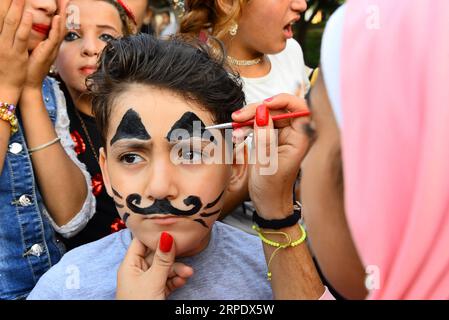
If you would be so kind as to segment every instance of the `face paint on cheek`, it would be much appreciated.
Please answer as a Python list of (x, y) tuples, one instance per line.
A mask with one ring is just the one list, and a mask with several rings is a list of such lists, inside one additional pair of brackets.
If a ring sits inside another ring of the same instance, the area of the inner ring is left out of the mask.
[[(172, 127), (165, 137), (170, 142), (181, 140), (186, 138), (188, 138), (177, 134), (177, 130), (184, 130), (188, 133), (189, 138), (196, 137), (203, 138), (207, 138), (213, 143), (217, 144), (214, 137), (210, 131), (206, 129), (206, 127), (202, 120), (195, 114), (191, 112), (186, 112)], [(194, 124), (197, 123), (197, 125)]]
[(113, 188), (112, 187), (113, 194), (120, 199), (123, 199), (123, 197)]
[[(122, 200), (123, 198), (116, 190), (112, 188), (112, 189), (114, 196)], [(124, 208), (124, 205), (119, 203), (114, 199), (114, 203), (116, 207), (120, 209)]]
[(200, 216), (206, 218), (210, 217), (217, 214), (221, 212), (221, 209), (210, 213), (201, 213)]
[[(204, 209), (208, 209), (212, 208), (217, 205), (217, 204), (222, 197), (225, 191), (224, 189), (220, 194), (215, 200), (210, 203), (206, 205)], [(204, 212), (200, 214), (201, 217), (208, 218), (215, 215), (220, 213), (221, 211), (221, 209), (211, 212)]]
[(208, 226), (203, 219), (194, 219), (193, 221), (197, 222), (203, 226), (203, 227), (208, 228), (209, 228)]
[(141, 120), (140, 116), (137, 112), (130, 108), (124, 115), (121, 121), (113, 138), (111, 139), (110, 144), (111, 146), (116, 142), (122, 139), (133, 139), (144, 140), (146, 141), (151, 139), (150, 135), (147, 131)]
[(120, 204), (115, 201), (114, 202), (117, 208), (121, 208), (120, 209), (124, 208), (124, 205)]
[(206, 205), (205, 209), (209, 209), (214, 207), (219, 201), (223, 195), (225, 191), (226, 190), (223, 190), (216, 200), (215, 200), (212, 202)]
[(130, 215), (129, 213), (125, 213), (123, 216), (123, 221), (126, 225), (128, 219)]

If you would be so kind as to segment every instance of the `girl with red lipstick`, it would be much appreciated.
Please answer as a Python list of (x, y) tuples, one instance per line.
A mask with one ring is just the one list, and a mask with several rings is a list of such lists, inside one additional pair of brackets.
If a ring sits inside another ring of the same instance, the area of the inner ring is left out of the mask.
[(93, 211), (95, 201), (88, 189), (88, 175), (83, 166), (76, 158), (66, 122), (67, 116), (62, 94), (55, 81), (46, 77), (52, 61), (56, 56), (65, 19), (56, 11), (65, 12), (63, 1), (49, 0), (1, 0), (0, 5), (0, 42), (2, 46), (0, 53), (0, 73), (2, 85), (0, 91), (0, 259), (0, 299), (24, 299), (44, 272), (59, 261), (64, 252), (64, 247), (55, 236), (54, 229), (65, 237), (70, 237), (86, 224), (83, 218)]
[(80, 21), (67, 30), (54, 65), (62, 82), (61, 86), (67, 102), (67, 109), (70, 122), (70, 130), (72, 138), (75, 143), (75, 149), (79, 160), (85, 164), (91, 177), (92, 192), (96, 198), (96, 208), (95, 213), (82, 231), (73, 237), (63, 240), (68, 250), (99, 239), (123, 228), (124, 224), (120, 219), (112, 199), (106, 194), (98, 161), (99, 148), (101, 147), (100, 138), (92, 113), (91, 99), (86, 95), (86, 78), (96, 71), (99, 54), (110, 40), (135, 33), (136, 27), (134, 15), (124, 1), (108, 0), (73, 0), (68, 2), (71, 8), (75, 8), (79, 14)]
[[(288, 93), (303, 97), (310, 87), (301, 47), (293, 38), (292, 25), (300, 19), (300, 15), (307, 9), (306, 0), (184, 0), (184, 6), (187, 10), (181, 22), (180, 32), (197, 35), (206, 42), (208, 33), (222, 41), (227, 51), (228, 62), (242, 77), (247, 103), (260, 103), (265, 99), (281, 93)], [(237, 210), (231, 215), (226, 218), (226, 222), (250, 233), (254, 233), (251, 227), (251, 218), (253, 207), (250, 203), (246, 203), (242, 210)], [(237, 193), (229, 195), (227, 207), (224, 211), (228, 212), (249, 198), (247, 189)], [(243, 140), (248, 131), (242, 129), (234, 133)], [(213, 45), (214, 41), (208, 41)]]

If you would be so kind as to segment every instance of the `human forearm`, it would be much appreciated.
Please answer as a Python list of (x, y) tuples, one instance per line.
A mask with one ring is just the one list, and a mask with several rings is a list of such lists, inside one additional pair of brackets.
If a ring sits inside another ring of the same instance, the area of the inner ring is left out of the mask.
[[(296, 246), (278, 250), (274, 257), (273, 254), (276, 248), (263, 243), (267, 265), (272, 258), (269, 268), (271, 275), (271, 282), (274, 298), (278, 300), (294, 300), (298, 299), (313, 300), (319, 299), (323, 294), (325, 290), (310, 254), (306, 242)], [(264, 229), (264, 231), (281, 232), (289, 234), (293, 242), (294, 241), (301, 238), (302, 232), (296, 224), (295, 226), (281, 229), (282, 230), (270, 230)], [(269, 239), (278, 242), (285, 242), (285, 237), (277, 235), (270, 235)]]
[[(70, 221), (82, 207), (87, 195), (87, 188), (84, 176), (81, 171), (73, 162), (69, 157), (60, 143), (55, 143), (47, 148), (34, 152), (31, 157), (38, 184), (43, 197), (44, 202), (49, 212), (57, 225), (63, 225)], [(34, 148), (42, 145), (54, 140), (57, 136), (54, 128), (43, 102), (41, 90), (36, 89), (25, 89), (21, 97), (20, 107), (21, 111), (23, 125), (27, 142), (29, 148)]]

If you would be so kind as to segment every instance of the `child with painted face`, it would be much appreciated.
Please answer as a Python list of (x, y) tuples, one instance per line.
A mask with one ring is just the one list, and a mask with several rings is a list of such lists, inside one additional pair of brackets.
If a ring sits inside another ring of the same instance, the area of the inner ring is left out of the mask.
[(85, 218), (89, 221), (83, 230), (74, 236), (63, 240), (68, 250), (73, 248), (99, 239), (112, 233), (124, 227), (122, 223), (112, 200), (106, 193), (99, 165), (99, 149), (101, 145), (100, 133), (97, 129), (92, 113), (91, 98), (87, 95), (86, 78), (97, 69), (97, 59), (109, 40), (133, 33), (136, 27), (133, 21), (133, 15), (128, 7), (120, 0), (71, 0), (68, 5), (70, 17), (78, 19), (78, 21), (69, 19), (69, 24), (59, 51), (55, 64), (55, 68), (62, 82), (61, 86), (67, 102), (67, 110), (70, 122), (70, 131), (72, 138), (76, 144), (76, 151), (78, 159), (85, 165), (91, 177), (92, 191), (96, 200), (96, 208), (93, 216)]
[[(300, 46), (293, 38), (293, 32), (292, 25), (298, 21), (307, 8), (307, 0), (179, 0), (187, 10), (181, 21), (180, 32), (197, 36), (212, 45), (216, 42), (208, 40), (207, 34), (220, 40), (226, 48), (227, 58), (234, 71), (239, 73), (242, 78), (247, 103), (257, 103), (275, 95), (282, 93), (294, 94), (303, 97), (310, 87), (302, 50)], [(227, 197), (223, 216), (224, 222), (253, 234), (251, 217), (254, 211), (254, 205), (246, 201), (249, 195), (247, 185), (236, 193), (229, 193)], [(239, 138), (243, 139), (249, 134), (248, 130), (239, 130)]]
[[(104, 147), (101, 151), (100, 162), (108, 194), (113, 198), (120, 214), (128, 228), (95, 242), (75, 249), (65, 255), (62, 261), (45, 275), (30, 295), (30, 299), (111, 299), (115, 298), (202, 299), (272, 299), (272, 292), (266, 277), (267, 268), (260, 239), (216, 221), (221, 210), (226, 193), (240, 187), (248, 165), (232, 164), (233, 144), (219, 131), (207, 131), (206, 126), (229, 121), (233, 112), (243, 107), (245, 100), (241, 85), (236, 77), (229, 74), (222, 64), (198, 47), (176, 40), (159, 40), (144, 34), (111, 41), (103, 52), (99, 70), (89, 79), (95, 116), (104, 141)], [(68, 266), (76, 266), (78, 291), (66, 287), (67, 271)], [(206, 163), (203, 158), (221, 153), (216, 163)], [(224, 162), (226, 152), (232, 155), (229, 165)], [(212, 153), (205, 152), (207, 147), (215, 147)], [(117, 279), (117, 271), (122, 263), (121, 268)]]
[(79, 218), (88, 214), (94, 205), (94, 198), (88, 191), (88, 175), (76, 158), (66, 121), (67, 117), (62, 95), (56, 82), (46, 76), (58, 50), (65, 20), (65, 5), (63, 1), (49, 0), (1, 0), (0, 5), (0, 42), (2, 46), (0, 53), (0, 76), (2, 84), (0, 90), (0, 259), (0, 299), (24, 299), (41, 275), (60, 259), (65, 249), (55, 236), (53, 228), (66, 237), (73, 235), (86, 224)]

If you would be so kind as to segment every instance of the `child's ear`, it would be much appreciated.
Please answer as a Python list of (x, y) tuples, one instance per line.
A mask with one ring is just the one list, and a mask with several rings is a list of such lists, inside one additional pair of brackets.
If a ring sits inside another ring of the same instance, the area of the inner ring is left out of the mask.
[(248, 165), (247, 148), (245, 142), (239, 145), (241, 146), (236, 146), (234, 152), (231, 177), (229, 181), (228, 190), (230, 192), (235, 192), (241, 190), (245, 187), (247, 190), (248, 178)]
[(110, 182), (107, 164), (106, 157), (106, 153), (103, 147), (101, 148), (100, 149), (99, 160), (99, 164), (101, 169), (103, 180), (107, 192), (109, 196), (113, 198), (113, 194), (112, 189)]

